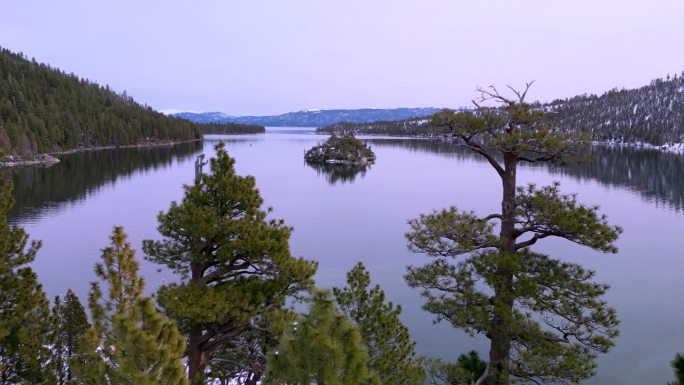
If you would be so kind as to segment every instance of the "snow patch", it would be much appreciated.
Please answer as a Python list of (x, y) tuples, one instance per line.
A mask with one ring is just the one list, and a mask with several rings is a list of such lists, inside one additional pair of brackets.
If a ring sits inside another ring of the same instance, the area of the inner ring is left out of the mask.
[(198, 111), (183, 109), (175, 109), (171, 108), (173, 109), (164, 109), (156, 110), (159, 112), (165, 115), (171, 115), (179, 113), (193, 113), (200, 114), (205, 112), (203, 111)]

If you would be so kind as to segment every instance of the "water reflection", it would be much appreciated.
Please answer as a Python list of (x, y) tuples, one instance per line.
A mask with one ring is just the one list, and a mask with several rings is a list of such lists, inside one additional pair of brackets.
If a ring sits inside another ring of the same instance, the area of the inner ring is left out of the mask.
[[(594, 180), (607, 186), (626, 188), (638, 193), (644, 199), (654, 203), (658, 206), (664, 206), (678, 211), (684, 209), (684, 155), (653, 150), (627, 147), (595, 146), (592, 150), (591, 159), (584, 163), (558, 167), (546, 165), (534, 167), (546, 167), (553, 173), (573, 177), (579, 180)], [(403, 148), (412, 152), (420, 152), (433, 153), (460, 160), (471, 159), (482, 160), (479, 156), (468, 149), (451, 142), (442, 140), (374, 139), (368, 139), (364, 141), (377, 146), (388, 146), (396, 148)]]
[(669, 153), (650, 149), (598, 146), (592, 149), (592, 156), (589, 162), (569, 167), (551, 169), (552, 172), (573, 177), (579, 180), (586, 179), (594, 179), (605, 185), (619, 187), (625, 187), (639, 193), (645, 200), (674, 209), (678, 211), (684, 208), (684, 155)]
[[(82, 152), (63, 157), (60, 163), (48, 168), (40, 166), (0, 170), (0, 177), (13, 179), (16, 204), (10, 214), (10, 220), (30, 220), (44, 215), (46, 211), (57, 210), (67, 204), (81, 201), (104, 186), (138, 172), (171, 166), (174, 161), (183, 161), (202, 150), (202, 143), (197, 142), (168, 147), (124, 149)], [(657, 205), (680, 210), (684, 209), (684, 155), (634, 148), (600, 146), (593, 148), (591, 160), (578, 165), (550, 168), (551, 173), (573, 177), (579, 180), (595, 180), (604, 185), (629, 189), (637, 193), (644, 199)], [(418, 153), (429, 153), (459, 160), (481, 161), (480, 157), (465, 148), (449, 141), (429, 139), (363, 138), (365, 142), (378, 147), (390, 147)], [(308, 164), (331, 185), (350, 183), (364, 177), (370, 168), (335, 165), (322, 165)], [(220, 140), (230, 145), (254, 145), (265, 140), (264, 136), (245, 136), (206, 139), (211, 144)], [(277, 135), (278, 139), (310, 142), (313, 136), (293, 135), (291, 139), (285, 135)]]
[(9, 215), (10, 220), (28, 221), (43, 216), (46, 211), (56, 210), (65, 205), (81, 201), (105, 186), (136, 173), (171, 166), (174, 162), (188, 158), (202, 149), (201, 141), (170, 146), (151, 148), (133, 148), (78, 152), (61, 158), (61, 162), (50, 167), (36, 166), (2, 170), (2, 178), (13, 180), (15, 204)]
[(330, 185), (334, 185), (338, 182), (343, 183), (351, 183), (355, 181), (357, 177), (363, 178), (371, 167), (367, 165), (359, 165), (359, 166), (339, 164), (323, 164), (305, 161), (306, 164), (317, 171), (318, 175), (323, 175)]

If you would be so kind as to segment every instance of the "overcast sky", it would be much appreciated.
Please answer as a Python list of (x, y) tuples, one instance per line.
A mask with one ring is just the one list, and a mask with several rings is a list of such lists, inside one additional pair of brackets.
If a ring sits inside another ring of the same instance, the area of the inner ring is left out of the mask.
[(0, 45), (41, 61), (128, 93), (137, 100), (158, 109), (221, 111), (235, 115), (280, 113), (311, 108), (455, 107), (469, 104), (477, 86), (510, 84), (517, 87), (530, 80), (537, 81), (530, 93), (533, 99), (548, 100), (584, 93), (601, 93), (614, 87), (629, 88), (647, 84), (651, 79), (684, 71), (684, 1), (569, 1), (349, 0), (256, 0), (178, 1), (172, 0), (62, 1), (2, 0), (0, 7)]

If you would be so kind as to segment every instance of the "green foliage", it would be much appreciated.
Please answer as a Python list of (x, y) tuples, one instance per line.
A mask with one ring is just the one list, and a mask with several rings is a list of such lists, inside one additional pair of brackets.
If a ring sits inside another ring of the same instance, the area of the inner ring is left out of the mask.
[(606, 217), (598, 214), (598, 208), (578, 204), (575, 195), (561, 195), (558, 183), (540, 189), (533, 185), (516, 187), (516, 171), (518, 163), (561, 162), (583, 159), (588, 142), (586, 135), (553, 130), (544, 119), (542, 111), (524, 102), (526, 92), (515, 92), (516, 100), (503, 97), (494, 87), (482, 91), (482, 100), (501, 103), (499, 108), (480, 107), (474, 112), (444, 111), (433, 116), (432, 123), (456, 138), (467, 148), (486, 159), (501, 178), (503, 193), (501, 212), (481, 217), (473, 212), (459, 211), (455, 208), (434, 212), (409, 221), (411, 230), (407, 235), (410, 250), (428, 254), (434, 260), (420, 267), (409, 267), (406, 279), (411, 287), (420, 288), (426, 301), (424, 309), (472, 335), (484, 335), (491, 340), (486, 384), (504, 385), (514, 381), (553, 382), (578, 382), (594, 375), (596, 353), (606, 353), (615, 343), (618, 321), (614, 311), (601, 299), (609, 287), (592, 282), (594, 273), (576, 264), (566, 263), (529, 250), (538, 240), (555, 236), (603, 252), (614, 253), (618, 251), (613, 243), (623, 230), (608, 224)]
[(0, 146), (9, 154), (23, 154), (40, 153), (86, 147), (114, 145), (127, 145), (166, 140), (178, 141), (199, 139), (202, 126), (182, 119), (168, 117), (136, 102), (125, 93), (117, 94), (110, 89), (71, 74), (66, 74), (47, 65), (29, 61), (22, 56), (3, 49), (0, 52), (0, 89), (5, 89), (0, 94)]
[(138, 275), (138, 264), (134, 256), (134, 251), (126, 240), (126, 235), (121, 227), (115, 227), (111, 239), (111, 246), (103, 250), (101, 263), (96, 264), (95, 273), (101, 281), (107, 285), (107, 293), (105, 297), (98, 282), (92, 282), (89, 300), (89, 306), (93, 322), (80, 342), (79, 352), (70, 362), (76, 382), (80, 384), (105, 385), (118, 385), (187, 384), (184, 367), (181, 361), (185, 348), (185, 341), (172, 321), (168, 321), (155, 308), (152, 299), (142, 296), (144, 285), (143, 280)]
[(329, 292), (317, 290), (313, 292), (308, 313), (299, 317), (284, 334), (277, 349), (269, 355), (268, 369), (264, 383), (268, 385), (280, 384), (297, 385), (343, 385), (380, 384), (376, 375), (369, 371), (368, 355), (363, 344), (361, 333), (356, 325), (337, 309)]
[(234, 160), (228, 156), (221, 142), (216, 148), (217, 154), (210, 162), (211, 173), (203, 174), (199, 183), (185, 187), (185, 195), (181, 203), (173, 202), (167, 212), (159, 215), (159, 231), (164, 239), (157, 241), (145, 241), (143, 246), (149, 260), (167, 266), (181, 276), (181, 282), (161, 287), (157, 295), (161, 305), (189, 336), (189, 373), (194, 382), (198, 382), (222, 346), (250, 329), (252, 320), (266, 311), (282, 307), (287, 296), (309, 288), (316, 268), (315, 263), (291, 256), (288, 242), (292, 229), (286, 226), (282, 220), (266, 219), (268, 212), (261, 209), (263, 201), (251, 176), (243, 177), (235, 174)]
[(474, 351), (470, 351), (469, 353), (460, 355), (456, 362), (447, 362), (437, 359), (431, 359), (426, 362), (427, 374), (427, 385), (470, 385), (476, 383), (482, 376), (485, 372), (486, 368), (486, 363), (480, 359), (478, 353)]
[(250, 385), (257, 385), (266, 371), (267, 365), (267, 353), (276, 348), (283, 333), (297, 318), (297, 313), (288, 309), (275, 309), (266, 312), (254, 318), (251, 322), (252, 327), (221, 346), (214, 356), (214, 360), (209, 368), (209, 372), (206, 377), (218, 381), (223, 385), (233, 384)]
[(382, 385), (422, 385), (425, 381), (425, 374), (420, 361), (415, 352), (415, 344), (411, 339), (408, 329), (400, 322), (401, 307), (390, 302), (385, 302), (385, 292), (378, 286), (370, 287), (370, 275), (360, 261), (347, 275), (347, 286), (343, 288), (333, 288), (333, 292), (342, 312), (358, 325), (361, 333), (363, 342), (369, 354), (369, 361), (370, 369), (377, 374)]
[(113, 333), (116, 343), (113, 362), (118, 362), (119, 366), (115, 373), (123, 378), (113, 382), (134, 385), (187, 384), (185, 369), (181, 361), (185, 348), (185, 340), (173, 322), (166, 320), (162, 314), (157, 311), (151, 298), (145, 297), (138, 299), (132, 312), (128, 313), (118, 313), (113, 320)]
[(258, 125), (250, 124), (228, 123), (206, 123), (202, 125), (202, 134), (246, 134), (265, 133), (265, 127)]
[(34, 272), (27, 265), (33, 261), (40, 246), (40, 242), (34, 241), (29, 243), (28, 236), (23, 229), (7, 224), (7, 213), (13, 203), (10, 184), (3, 183), (0, 187), (0, 378), (4, 383), (19, 384), (43, 384), (48, 380), (45, 365), (49, 360), (49, 353), (47, 346), (49, 339), (49, 304)]
[(675, 358), (672, 362), (672, 366), (674, 370), (675, 374), (675, 378), (676, 378), (674, 382), (669, 383), (669, 385), (684, 385), (684, 355), (678, 353)]

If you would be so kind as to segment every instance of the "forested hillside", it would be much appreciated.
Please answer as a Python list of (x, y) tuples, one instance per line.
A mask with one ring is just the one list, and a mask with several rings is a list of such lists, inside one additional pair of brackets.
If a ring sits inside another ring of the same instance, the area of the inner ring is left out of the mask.
[(613, 89), (600, 96), (594, 95), (582, 95), (563, 100), (556, 100), (546, 105), (549, 119), (561, 128), (591, 131), (595, 140), (622, 142), (626, 143), (643, 142), (655, 145), (673, 144), (684, 142), (684, 76), (668, 76), (664, 79), (656, 79), (646, 86), (637, 89), (623, 90)]
[(204, 131), (232, 133), (251, 132), (263, 132), (263, 128), (251, 126), (211, 124), (207, 126), (179, 118), (166, 116), (145, 105), (139, 104), (125, 93), (118, 94), (109, 88), (40, 63), (5, 49), (0, 49), (0, 149), (7, 154), (24, 155), (62, 151), (74, 149), (104, 146), (118, 146), (199, 139)]
[[(601, 95), (582, 95), (541, 105), (546, 112), (546, 120), (563, 130), (591, 131), (594, 140), (624, 143), (645, 143), (657, 146), (679, 144), (684, 142), (684, 75), (653, 80), (649, 85), (637, 89), (623, 90), (613, 89)], [(334, 131), (351, 132), (355, 134), (403, 135), (418, 136), (436, 136), (441, 134), (441, 130), (430, 125), (428, 120), (424, 118), (359, 124), (347, 123), (332, 125), (321, 128), (317, 132), (327, 133)]]
[(242, 134), (265, 133), (265, 127), (259, 125), (253, 124), (224, 123), (223, 123), (207, 123), (201, 125), (203, 126), (202, 133), (205, 134)]
[(361, 123), (343, 122), (334, 124), (317, 129), (318, 133), (330, 133), (334, 132), (339, 133), (379, 135), (406, 136), (434, 136), (439, 135), (443, 132), (438, 128), (434, 127), (429, 124), (429, 118), (413, 118), (405, 120), (381, 121), (365, 123)]

